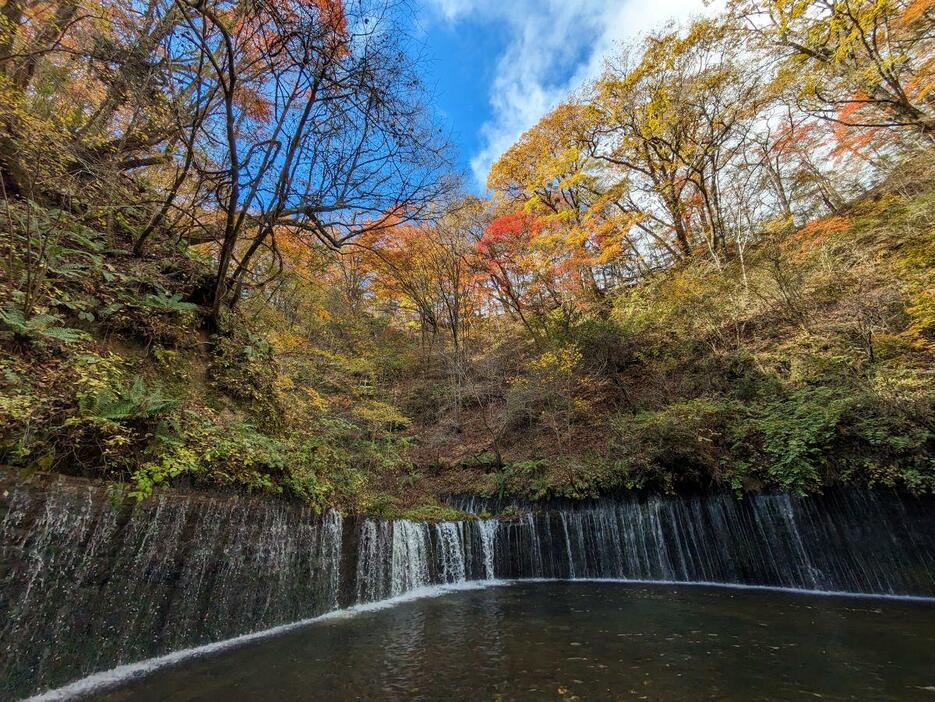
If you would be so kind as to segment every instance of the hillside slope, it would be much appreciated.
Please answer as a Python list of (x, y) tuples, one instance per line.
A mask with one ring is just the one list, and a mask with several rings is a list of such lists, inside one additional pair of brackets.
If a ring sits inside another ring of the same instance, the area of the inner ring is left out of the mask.
[(446, 360), (391, 314), (334, 292), (334, 255), (317, 252), (320, 276), (286, 275), (300, 293), (287, 310), (273, 297), (255, 296), (220, 329), (209, 333), (202, 292), (212, 273), (211, 258), (168, 236), (143, 258), (131, 255), (126, 231), (32, 204), (7, 206), (3, 253), (6, 280), (32, 281), (0, 288), (3, 355), (0, 361), (0, 461), (24, 471), (51, 470), (112, 480), (140, 499), (157, 485), (171, 483), (296, 496), (320, 507), (333, 504), (376, 513), (439, 517), (450, 513), (437, 499), (451, 493), (579, 498), (622, 488), (816, 491), (837, 482), (892, 486), (919, 493), (935, 490), (935, 188), (930, 171), (905, 167), (870, 195), (836, 213), (789, 232), (778, 232), (719, 268), (702, 258), (661, 273), (616, 294), (604, 310), (583, 311), (573, 325), (555, 326), (546, 338), (534, 340), (503, 318), (476, 323), (466, 344), (468, 364), (457, 402), (452, 402)]

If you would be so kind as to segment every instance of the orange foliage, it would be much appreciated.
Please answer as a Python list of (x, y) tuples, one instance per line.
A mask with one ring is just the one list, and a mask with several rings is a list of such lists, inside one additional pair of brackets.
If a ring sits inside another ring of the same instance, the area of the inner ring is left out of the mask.
[(477, 243), (478, 252), (494, 256), (499, 249), (515, 249), (517, 245), (524, 246), (529, 244), (535, 233), (542, 226), (536, 218), (524, 213), (511, 213), (494, 219), (487, 227), (483, 236)]
[(801, 234), (829, 234), (848, 230), (850, 227), (850, 222), (849, 217), (838, 215), (812, 220), (802, 227)]
[(851, 223), (848, 217), (840, 215), (834, 215), (810, 221), (803, 226), (788, 239), (789, 246), (796, 246), (796, 255), (804, 255), (814, 248), (823, 244), (836, 233), (845, 232), (850, 229)]
[(913, 0), (905, 9), (900, 17), (900, 23), (906, 26), (910, 25), (916, 21), (923, 18), (927, 10), (935, 9), (935, 0)]
[(344, 8), (343, 0), (311, 0), (312, 4), (317, 8), (321, 16), (323, 24), (328, 27), (335, 35), (344, 36), (347, 31), (347, 23), (346, 14)]
[(251, 87), (241, 87), (238, 91), (237, 98), (240, 105), (249, 118), (262, 122), (272, 119), (273, 111), (272, 103)]
[(863, 158), (867, 158), (871, 149), (879, 144), (881, 140), (889, 137), (889, 130), (883, 127), (865, 127), (859, 126), (862, 122), (873, 123), (879, 119), (873, 114), (874, 103), (864, 91), (857, 91), (851, 97), (838, 111), (837, 117), (838, 121), (834, 131), (837, 144), (831, 155), (841, 155), (847, 153)]

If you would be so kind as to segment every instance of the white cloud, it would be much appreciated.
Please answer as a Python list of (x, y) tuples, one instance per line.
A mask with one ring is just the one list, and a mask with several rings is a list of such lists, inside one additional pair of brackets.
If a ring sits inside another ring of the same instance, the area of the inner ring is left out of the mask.
[(512, 37), (498, 60), (489, 95), (492, 118), (481, 126), (482, 149), (471, 157), (471, 167), (478, 184), (483, 187), (491, 164), (527, 129), (584, 81), (597, 75), (604, 59), (619, 41), (636, 37), (669, 20), (681, 21), (694, 14), (706, 11), (703, 0), (423, 0), (426, 4), (447, 22), (456, 23), (465, 17), (500, 23), (508, 28)]

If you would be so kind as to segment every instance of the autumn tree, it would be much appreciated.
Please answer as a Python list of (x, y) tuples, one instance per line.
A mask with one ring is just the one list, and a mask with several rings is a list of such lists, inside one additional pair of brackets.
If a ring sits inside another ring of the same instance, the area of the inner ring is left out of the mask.
[(481, 311), (480, 271), (475, 243), (482, 237), (485, 218), (483, 202), (467, 196), (450, 202), (432, 222), (417, 225), (402, 225), (393, 229), (371, 232), (361, 237), (356, 244), (367, 253), (367, 264), (373, 272), (372, 289), (382, 298), (394, 302), (400, 309), (413, 315), (418, 324), (424, 353), (430, 356), (438, 343), (444, 359), (449, 381), (452, 405), (457, 416), (463, 403), (463, 392), (468, 376), (468, 338), (473, 320)]
[(142, 171), (171, 162), (186, 129), (199, 119), (210, 96), (198, 90), (201, 75), (199, 59), (188, 54), (178, 38), (183, 29), (181, 7), (171, 0), (155, 0), (142, 4), (110, 2), (95, 5), (77, 1), (14, 0), (3, 5), (0, 50), (0, 74), (3, 133), (0, 137), (0, 161), (7, 193), (23, 193), (27, 179), (38, 184), (29, 194), (62, 204), (62, 195), (69, 195), (80, 210), (93, 206), (128, 211), (137, 204)]
[(785, 60), (778, 78), (783, 87), (794, 95), (800, 108), (819, 117), (851, 127), (900, 127), (912, 130), (930, 141), (935, 140), (935, 106), (932, 89), (935, 78), (935, 62), (932, 57), (935, 50), (935, 8), (929, 0), (754, 0), (736, 0), (730, 4), (730, 12), (747, 20), (749, 30), (758, 40), (760, 46), (785, 51)]
[(609, 258), (604, 250), (607, 239), (603, 222), (604, 187), (593, 164), (591, 132), (593, 116), (587, 105), (577, 101), (569, 101), (558, 106), (527, 132), (492, 166), (487, 185), (494, 193), (498, 209), (508, 217), (523, 212), (535, 218), (534, 237), (530, 238), (529, 245), (552, 263), (554, 278), (568, 288), (599, 303), (606, 290), (614, 286), (621, 274), (618, 264), (623, 257)]
[[(380, 24), (374, 6), (355, 6), (358, 16), (348, 17), (339, 2), (297, 3), (286, 12), (277, 4), (200, 4), (184, 9), (193, 51), (205, 56), (210, 66), (205, 88), (219, 95), (217, 110), (203, 123), (201, 141), (212, 146), (204, 167), (222, 219), (219, 235), (218, 270), (211, 305), (215, 319), (224, 305), (233, 306), (238, 302), (254, 256), (263, 247), (275, 246), (275, 232), (281, 228), (291, 229), (332, 247), (340, 247), (361, 234), (422, 217), (434, 196), (445, 190), (443, 150), (423, 116), (419, 84), (406, 53), (398, 45), (403, 32), (388, 17)], [(249, 243), (239, 252), (237, 246), (245, 238)]]
[[(27, 178), (42, 174), (43, 185), (33, 194), (60, 200), (64, 190), (72, 194), (71, 209), (103, 208), (118, 226), (132, 230), (134, 253), (142, 255), (151, 236), (183, 226), (193, 242), (217, 242), (217, 274), (210, 296), (211, 319), (217, 320), (223, 308), (234, 307), (257, 277), (250, 272), (257, 252), (276, 249), (275, 235), (284, 228), (337, 248), (363, 233), (403, 221), (419, 221), (435, 197), (446, 190), (444, 147), (425, 115), (421, 85), (405, 46), (404, 18), (393, 4), (375, 0), (345, 5), (339, 0), (272, 2), (153, 0), (142, 5), (107, 2), (99, 9), (74, 0), (5, 2), (0, 30), (0, 85), (3, 95), (0, 159), (7, 193), (20, 193)], [(121, 210), (143, 226), (128, 227)]]
[(755, 73), (745, 70), (729, 24), (707, 20), (693, 23), (686, 32), (670, 31), (649, 36), (638, 55), (631, 47), (609, 63), (607, 71), (593, 87), (591, 105), (595, 112), (595, 154), (617, 186), (622, 207), (638, 215), (633, 224), (673, 258), (689, 257), (702, 242), (714, 258), (724, 257), (728, 238), (722, 184), (726, 172), (746, 147), (746, 136), (758, 113), (761, 97), (761, 81)]
[(486, 294), (496, 301), (498, 308), (520, 322), (535, 340), (541, 338), (545, 332), (543, 325), (552, 312), (558, 312), (566, 321), (572, 314), (570, 306), (574, 302), (563, 293), (562, 285), (553, 262), (537, 244), (543, 225), (542, 219), (523, 212), (503, 214), (489, 222), (476, 242), (477, 262)]

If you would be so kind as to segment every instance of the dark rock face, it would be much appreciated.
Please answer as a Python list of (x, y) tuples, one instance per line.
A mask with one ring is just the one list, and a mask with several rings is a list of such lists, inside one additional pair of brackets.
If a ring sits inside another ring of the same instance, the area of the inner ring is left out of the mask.
[[(100, 485), (56, 479), (41, 485), (0, 484), (0, 697), (8, 699), (59, 685), (89, 673), (172, 651), (308, 618), (339, 607), (391, 597), (421, 586), (491, 578), (614, 578), (735, 583), (884, 594), (935, 595), (935, 513), (932, 502), (902, 497), (890, 492), (836, 491), (817, 499), (768, 494), (739, 500), (727, 495), (673, 499), (631, 496), (573, 505), (559, 505), (510, 520), (483, 519), (435, 524), (344, 519), (334, 512), (321, 516), (302, 506), (279, 501), (164, 493), (141, 505), (114, 505)], [(461, 507), (483, 513), (489, 506), (474, 502)]]

